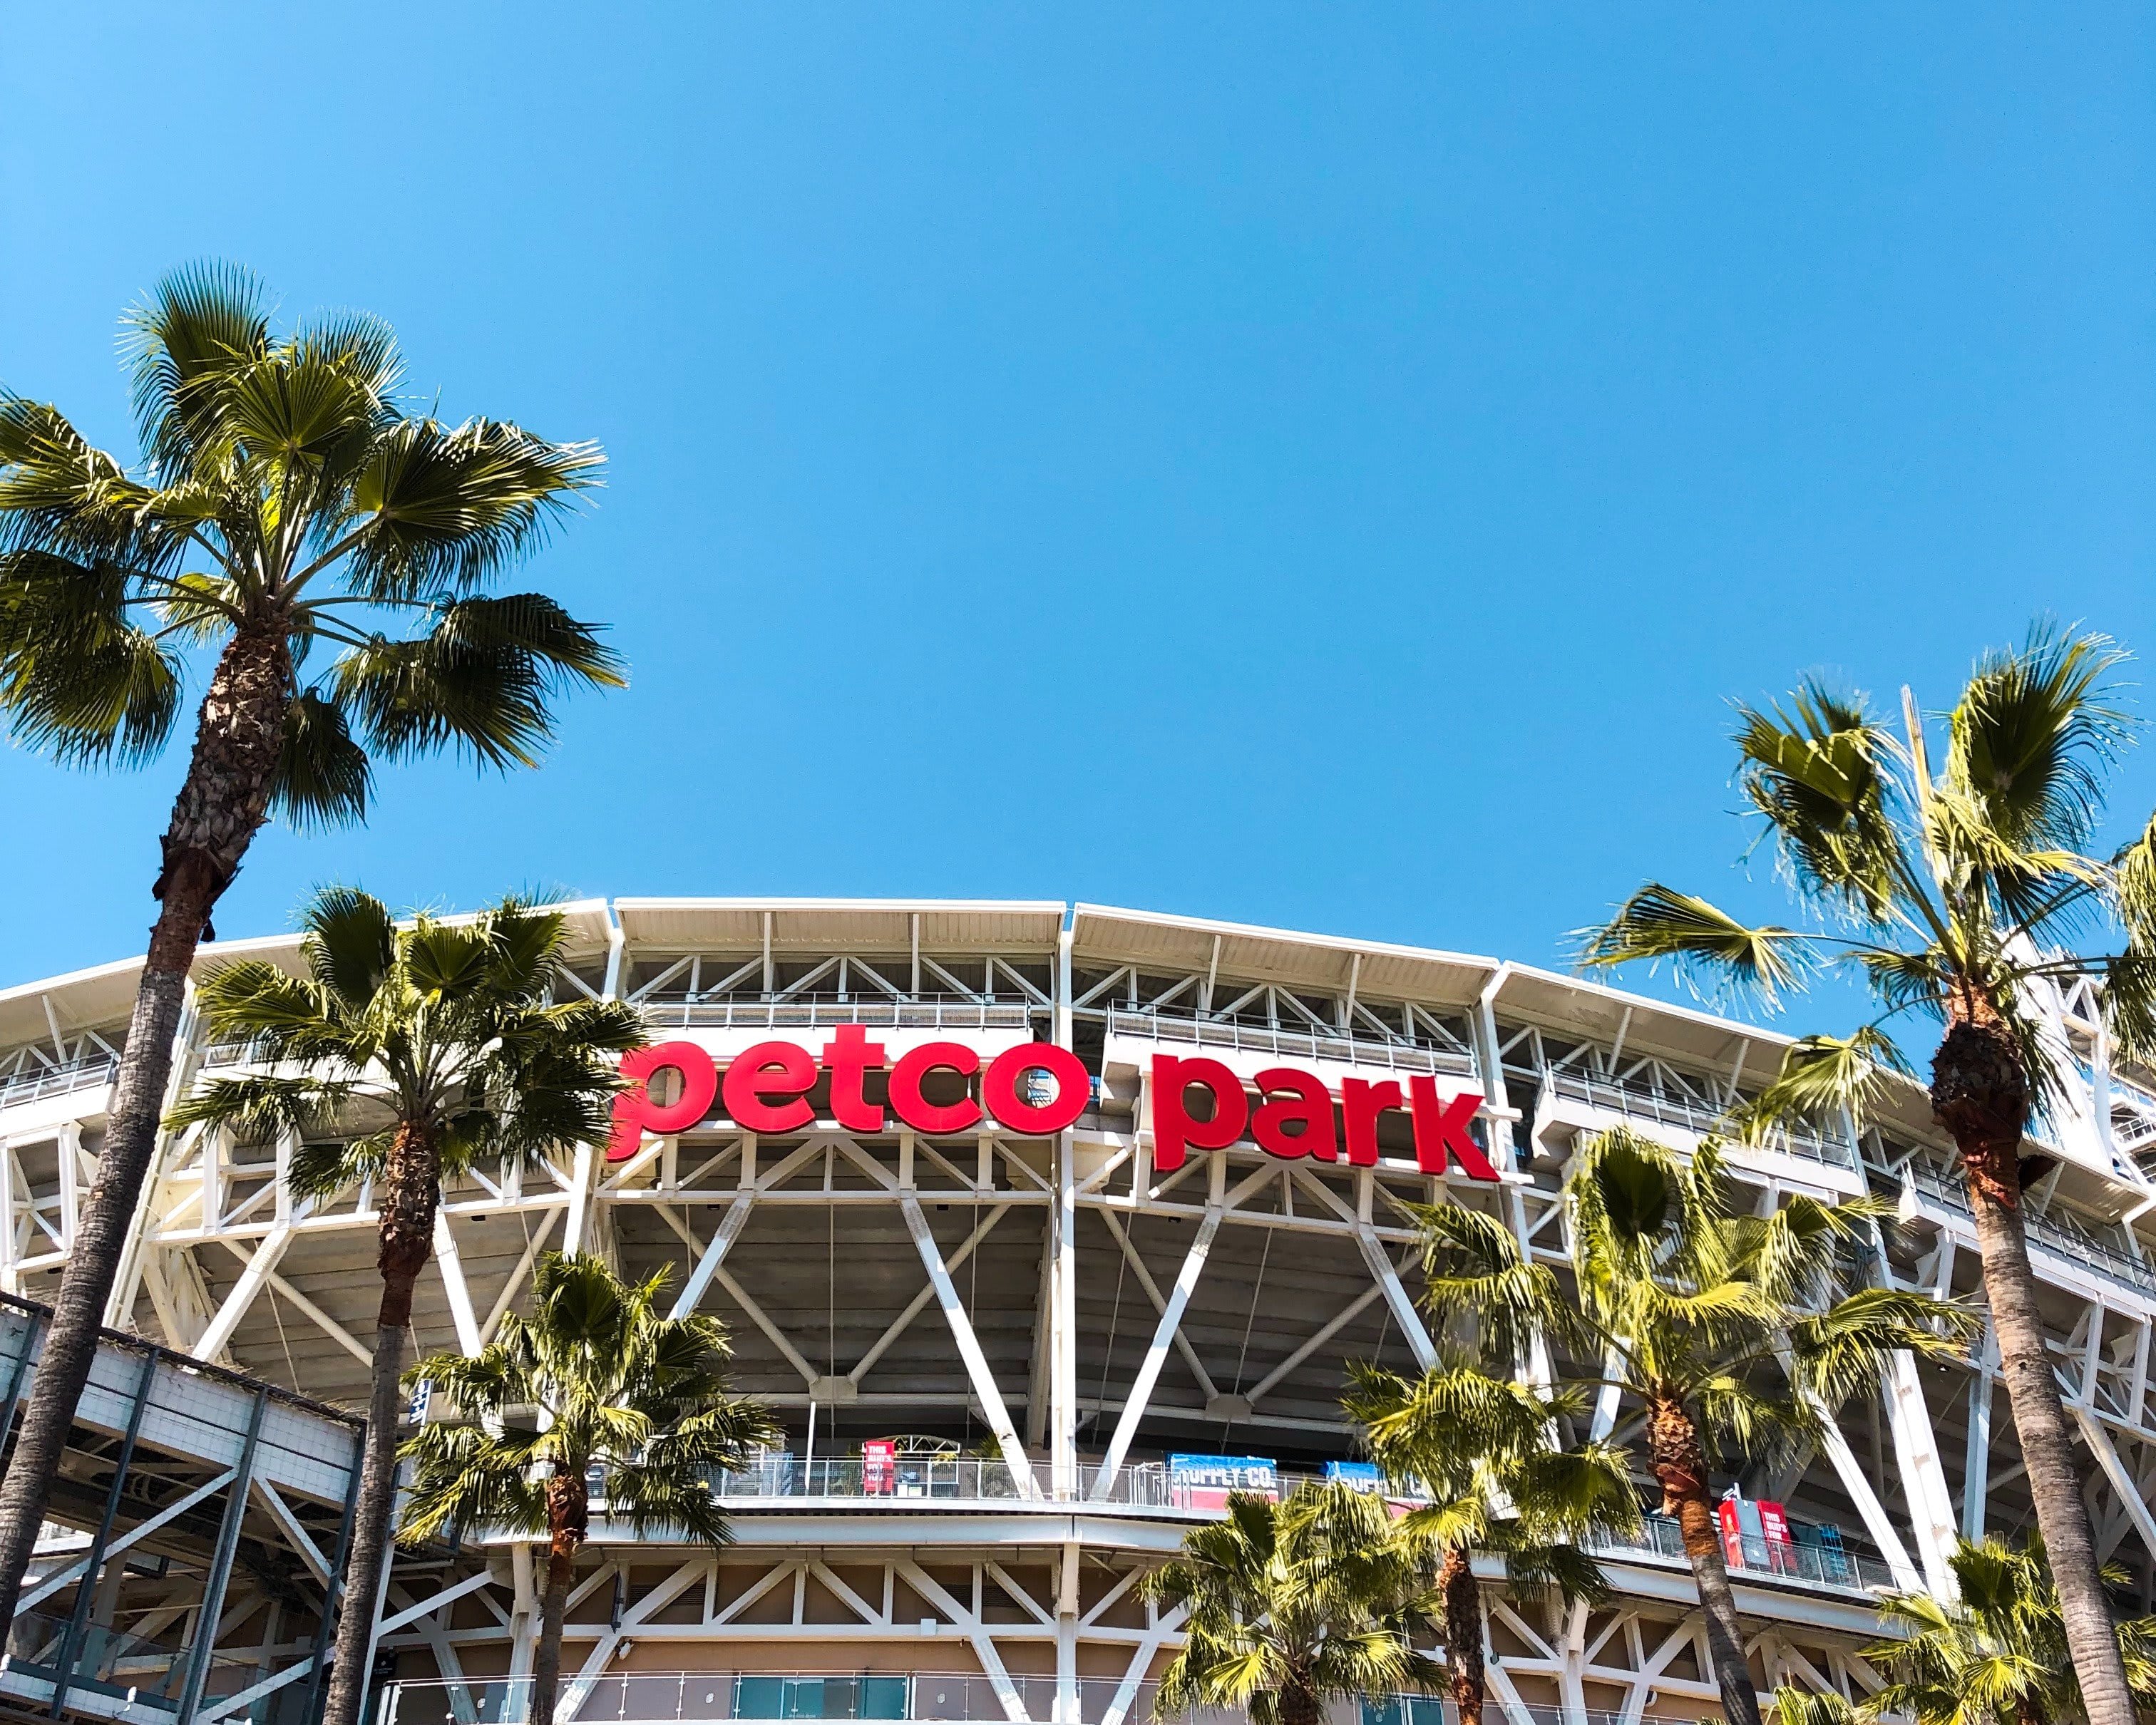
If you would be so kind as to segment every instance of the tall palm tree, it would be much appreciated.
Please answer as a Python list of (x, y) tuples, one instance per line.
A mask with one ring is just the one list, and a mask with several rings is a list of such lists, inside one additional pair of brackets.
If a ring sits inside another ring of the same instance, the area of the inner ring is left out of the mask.
[(302, 825), (333, 825), (363, 818), (372, 762), (455, 748), (498, 768), (531, 762), (552, 732), (554, 701), (570, 685), (620, 686), (621, 664), (588, 627), (542, 593), (489, 596), (488, 588), (597, 476), (603, 458), (595, 444), (553, 444), (503, 420), (448, 423), (400, 405), (401, 362), (389, 328), (362, 315), (321, 316), (274, 335), (264, 288), (237, 267), (209, 264), (169, 276), (126, 320), (141, 462), (136, 467), (91, 445), (55, 407), (0, 392), (0, 713), (16, 742), (80, 765), (147, 761), (174, 735), (191, 670), (207, 670), (187, 770), (170, 816), (152, 893), (161, 901), (125, 1042), (94, 1189), (74, 1235), (0, 1501), (0, 1619), (13, 1609), (152, 1154), (187, 973), (215, 905), (272, 809)]
[(1441, 1324), (1470, 1321), (1507, 1356), (1529, 1327), (1548, 1337), (1562, 1359), (1588, 1361), (1584, 1379), (1637, 1399), (1645, 1412), (1649, 1467), (1678, 1527), (1701, 1602), (1714, 1675), (1730, 1725), (1759, 1725), (1759, 1712), (1717, 1530), (1708, 1472), (1711, 1454), (1769, 1460), (1818, 1433), (1833, 1409), (1855, 1394), (1876, 1392), (1889, 1358), (1898, 1349), (1946, 1358), (1960, 1354), (1974, 1319), (1958, 1307), (1894, 1289), (1855, 1287), (1856, 1250), (1880, 1205), (1867, 1198), (1836, 1205), (1793, 1195), (1770, 1217), (1730, 1214), (1725, 1200), (1722, 1152), (1711, 1139), (1687, 1158), (1620, 1127), (1589, 1138), (1576, 1153), (1564, 1189), (1572, 1224), (1572, 1285), (1527, 1255), (1512, 1230), (1483, 1213), (1443, 1204), (1421, 1212), (1430, 1237), (1427, 1305)]
[[(1864, 706), (1808, 682), (1784, 709), (1739, 711), (1739, 783), (1773, 840), (1782, 871), (1815, 920), (1810, 927), (1752, 927), (1700, 898), (1654, 883), (1640, 888), (1584, 948), (1589, 964), (1672, 958), (1682, 969), (1756, 990), (1770, 1004), (1823, 967), (1853, 968), (1867, 983), (1886, 1016), (1846, 1038), (1813, 1037), (1797, 1045), (1763, 1101), (1766, 1110), (1846, 1106), (1861, 1113), (1881, 1086), (1881, 1067), (1910, 1070), (1884, 1023), (1913, 1009), (1945, 1025), (1930, 1068), (1934, 1117), (1957, 1143), (1974, 1212), (1989, 1309), (2039, 1523), (2050, 1550), (2092, 1725), (2133, 1725), (2133, 1709), (2042, 1324), (2021, 1214), (2021, 1152), (2032, 1107), (2055, 1083), (2053, 1060), (2025, 998), (2027, 983), (2099, 977), (2112, 1037), (2127, 1051), (2156, 1048), (2156, 828), (2107, 860), (2087, 853), (2102, 805), (2102, 778), (2128, 732), (2107, 685), (2122, 657), (2104, 638), (2037, 627), (2020, 649), (1983, 656), (1947, 718), (1944, 763), (1934, 777), (1923, 727), (1907, 696), (1902, 737)], [(2079, 945), (2105, 924), (2111, 944)]]
[(1195, 1707), (1246, 1709), (1255, 1725), (1317, 1725), (1331, 1700), (1437, 1688), (1443, 1668), (1412, 1646), (1412, 1630), (1437, 1610), (1425, 1543), (1401, 1534), (1384, 1500), (1339, 1482), (1310, 1482), (1277, 1504), (1245, 1493), (1231, 1496), (1224, 1520), (1192, 1529), (1180, 1556), (1152, 1572), (1142, 1584), (1152, 1599), (1188, 1610), (1185, 1645), (1163, 1673), (1157, 1694), (1156, 1713), (1177, 1713)]
[(1417, 1378), (1358, 1365), (1344, 1404), (1350, 1417), (1363, 1426), (1370, 1452), (1387, 1474), (1430, 1500), (1404, 1517), (1403, 1532), (1429, 1540), (1440, 1554), (1436, 1574), (1452, 1699), (1463, 1725), (1481, 1725), (1487, 1698), (1481, 1589), (1472, 1567), (1478, 1553), (1502, 1558), (1508, 1590), (1519, 1598), (1554, 1593), (1567, 1602), (1605, 1597), (1607, 1583), (1583, 1546), (1596, 1538), (1636, 1532), (1641, 1517), (1624, 1451), (1600, 1443), (1566, 1449), (1556, 1442), (1557, 1421), (1581, 1411), (1580, 1394), (1497, 1378), (1465, 1364), (1441, 1360)]
[(605, 1515), (639, 1538), (656, 1531), (678, 1532), (717, 1548), (732, 1535), (713, 1499), (712, 1473), (742, 1466), (753, 1447), (773, 1440), (779, 1430), (760, 1406), (731, 1394), (726, 1368), (730, 1352), (722, 1325), (707, 1316), (662, 1317), (657, 1301), (670, 1277), (663, 1270), (642, 1284), (625, 1284), (599, 1256), (544, 1254), (536, 1271), (530, 1319), (505, 1318), (499, 1337), (475, 1358), (448, 1353), (423, 1359), (408, 1374), (452, 1403), (457, 1420), (424, 1425), (401, 1452), (416, 1466), (400, 1532), (415, 1543), (456, 1522), (547, 1537), (549, 1543), (529, 1725), (553, 1725), (559, 1676), (563, 1616), (578, 1552), (588, 1535), (590, 1472), (600, 1471)]
[(211, 1036), (244, 1043), (258, 1062), (303, 1070), (207, 1081), (173, 1110), (172, 1125), (220, 1125), (254, 1141), (301, 1134), (289, 1164), (288, 1183), (301, 1200), (322, 1200), (370, 1180), (378, 1211), (378, 1265), (382, 1282), (361, 1481), (325, 1716), (327, 1725), (353, 1725), (364, 1686), (373, 1609), (387, 1558), (395, 1476), (399, 1387), (416, 1279), (429, 1259), (442, 1183), (484, 1161), (531, 1164), (574, 1143), (596, 1142), (607, 1132), (619, 1055), (644, 1040), (634, 1009), (617, 1002), (548, 1002), (567, 942), (562, 916), (511, 899), (465, 922), (422, 918), (398, 927), (380, 901), (347, 888), (319, 893), (303, 915), (304, 978), (256, 960), (222, 966), (198, 985), (203, 1014)]
[[(1866, 1656), (1885, 1666), (1894, 1680), (1865, 1701), (1858, 1711), (1866, 1721), (1900, 1714), (1924, 1725), (2063, 1725), (2085, 1713), (2074, 1666), (2068, 1656), (2059, 1595), (2040, 1535), (2019, 1550), (1994, 1538), (1980, 1543), (1962, 1542), (1948, 1561), (1958, 1584), (1959, 1599), (1948, 1605), (1927, 1594), (1887, 1594), (1880, 1602), (1881, 1618), (1899, 1633), (1866, 1651)], [(2148, 1656), (2156, 1620), (2145, 1618), (2118, 1625), (2116, 1640), (2134, 1700), (2143, 1709), (2156, 1705), (2156, 1666)], [(2127, 1575), (2107, 1566), (2105, 1579), (2123, 1586)]]

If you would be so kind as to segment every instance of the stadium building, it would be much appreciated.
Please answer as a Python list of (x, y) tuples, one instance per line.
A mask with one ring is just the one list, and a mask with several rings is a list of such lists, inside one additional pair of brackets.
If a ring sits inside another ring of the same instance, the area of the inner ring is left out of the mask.
[[(477, 1348), (518, 1301), (542, 1249), (601, 1250), (632, 1274), (670, 1267), (680, 1301), (729, 1324), (739, 1387), (777, 1410), (786, 1442), (718, 1484), (737, 1537), (722, 1555), (595, 1523), (568, 1610), (567, 1716), (588, 1719), (968, 1718), (1117, 1724), (1142, 1717), (1180, 1629), (1136, 1584), (1235, 1487), (1278, 1491), (1358, 1459), (1337, 1402), (1348, 1361), (1428, 1361), (1408, 1202), (1482, 1206), (1554, 1266), (1567, 1248), (1560, 1186), (1581, 1136), (1620, 1122), (1686, 1152), (1776, 1070), (1784, 1040), (1761, 1029), (1496, 959), (1060, 902), (621, 900), (568, 906), (577, 947), (561, 988), (636, 1002), (659, 1044), (624, 1132), (542, 1171), (485, 1170), (449, 1194), (415, 1315), (419, 1347)], [(289, 1150), (193, 1131), (163, 1141), (0, 1683), (0, 1706), (44, 1717), (305, 1725), (320, 1705), (322, 1589), (341, 1560), (378, 1291), (371, 1194), (295, 1204), (278, 1179)], [(1881, 1399), (1848, 1407), (1826, 1443), (1778, 1473), (1745, 1475), (1724, 1520), (1758, 1680), (1868, 1692), (1872, 1589), (1938, 1585), (1957, 1535), (2026, 1529), (2032, 1512), (1993, 1356), (1983, 1342), (1955, 1366), (1901, 1362)], [(2041, 1003), (2074, 1061), (2066, 1101), (2028, 1147), (2031, 1241), (2101, 1547), (2148, 1597), (2156, 1558), (2150, 1328), (2156, 1311), (2156, 1076), (2115, 1069), (2085, 993)], [(138, 966), (122, 962), (0, 993), (0, 1384), (11, 1416), (92, 1180)], [(1616, 1597), (1592, 1610), (1491, 1601), (1490, 1677), (1512, 1725), (1703, 1716), (1717, 1711), (1690, 1579), (1671, 1527), (1650, 1519), (1640, 1545), (1601, 1553)], [(518, 1717), (537, 1611), (531, 1549), (480, 1532), (400, 1559), (379, 1609), (378, 1705), (402, 1725), (485, 1725)], [(1876, 1130), (1826, 1119), (1729, 1158), (1738, 1204), (1877, 1191), (1896, 1203), (1875, 1269), (1900, 1286), (1980, 1299), (1974, 1238), (1944, 1143), (1913, 1089)], [(239, 1067), (244, 1050), (207, 1045), (189, 1016), (174, 1083)], [(241, 952), (297, 963), (289, 937), (209, 948), (205, 968)], [(1633, 1436), (1636, 1409), (1604, 1401), (1593, 1430)]]

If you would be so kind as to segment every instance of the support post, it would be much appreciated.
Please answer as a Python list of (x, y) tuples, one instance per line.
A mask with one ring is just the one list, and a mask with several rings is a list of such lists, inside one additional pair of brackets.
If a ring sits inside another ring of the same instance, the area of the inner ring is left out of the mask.
[(160, 1358), (160, 1351), (152, 1349), (145, 1358), (100, 1518), (85, 1560), (85, 1566), (59, 1656), (50, 1717), (59, 1718), (62, 1715), (76, 1664), (80, 1659), (107, 1544), (110, 1541)]
[(177, 1711), (177, 1725), (192, 1725), (199, 1709), (218, 1633), (219, 1620), (251, 1489), (251, 1475), (269, 1395), (266, 1388), (256, 1393), (241, 1455), (233, 1477), (198, 1617), (198, 1632), (190, 1651), (182, 1693)]
[(354, 1529), (361, 1482), (362, 1447), (361, 1440), (355, 1436), (349, 1468), (349, 1485), (342, 1512), (336, 1550), (330, 1565), (330, 1582), (324, 1590), (320, 1623), (311, 1661), (307, 1698), (301, 1717), (302, 1725), (314, 1725), (320, 1717), (323, 1683), (334, 1645), (338, 1604), (343, 1592), (345, 1568)]
[(994, 1431), (1019, 1495), (1023, 1498), (1038, 1498), (1040, 1490), (1027, 1455), (963, 1305), (957, 1294), (916, 1195), (907, 1190), (900, 1195), (905, 1219), (932, 1284), (988, 1423)]
[(1096, 1481), (1091, 1497), (1104, 1498), (1118, 1475), (1179, 1328), (1181, 1319), (1209, 1255), (1224, 1214), (1219, 1204), (1209, 1205), (1160, 1317), (1145, 1358), (1133, 1381)]

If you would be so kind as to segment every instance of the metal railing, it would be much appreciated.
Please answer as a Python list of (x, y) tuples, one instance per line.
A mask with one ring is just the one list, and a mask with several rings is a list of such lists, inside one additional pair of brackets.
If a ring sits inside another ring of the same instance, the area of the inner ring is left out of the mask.
[[(2022, 1211), (2025, 1233), (2031, 1248), (2072, 1265), (2082, 1266), (2143, 1294), (2156, 1294), (2156, 1265), (2147, 1264), (2025, 1206)], [(1903, 1178), (1922, 1199), (1974, 1221), (1969, 1196), (1958, 1178), (1919, 1159), (1908, 1163)]]
[(1477, 1067), (1471, 1053), (1427, 1045), (1312, 1029), (1259, 1025), (1162, 1012), (1112, 1008), (1107, 1013), (1107, 1033), (1154, 1040), (1389, 1069), (1409, 1073), (1474, 1076)]
[[(585, 1685), (565, 1679), (555, 1717), (578, 1725), (694, 1725), (718, 1721), (983, 1721), (1001, 1725), (1010, 1717), (1005, 1690), (985, 1675), (953, 1672), (750, 1673), (679, 1671), (610, 1675)], [(529, 1714), (530, 1679), (463, 1680), (406, 1679), (383, 1686), (375, 1725), (519, 1725)], [(1327, 1711), (1325, 1725), (1459, 1725), (1456, 1708), (1435, 1695), (1386, 1694), (1336, 1703)], [(1118, 1679), (1080, 1676), (1075, 1683), (1078, 1725), (1143, 1725), (1153, 1719), (1157, 1684), (1144, 1681), (1127, 1695)], [(1056, 1678), (1014, 1675), (1007, 1679), (1008, 1693), (1032, 1720), (1056, 1717)], [(1507, 1717), (1535, 1725), (1625, 1725), (1626, 1716), (1599, 1709), (1569, 1716), (1556, 1706), (1507, 1707)], [(1200, 1708), (1173, 1717), (1181, 1725), (1243, 1725), (1241, 1713)], [(1662, 1717), (1648, 1713), (1632, 1725), (1666, 1725)]]
[[(1769, 1540), (1741, 1537), (1742, 1561), (1727, 1564), (1732, 1574), (1771, 1580), (1863, 1592), (1898, 1586), (1892, 1568), (1881, 1559), (1826, 1545)], [(1640, 1553), (1688, 1563), (1678, 1524), (1673, 1517), (1650, 1514), (1644, 1518), (1640, 1534), (1629, 1542), (1606, 1542), (1597, 1548), (1608, 1556)]]
[(101, 1052), (51, 1066), (31, 1070), (0, 1078), (0, 1108), (110, 1082), (117, 1070), (118, 1060), (115, 1055)]
[[(730, 1503), (844, 1501), (852, 1506), (904, 1509), (987, 1502), (1009, 1504), (1024, 1497), (1008, 1465), (998, 1455), (897, 1456), (886, 1461), (865, 1461), (858, 1455), (804, 1458), (778, 1453), (758, 1457), (745, 1468), (713, 1476), (713, 1493)], [(1123, 1508), (1204, 1511), (1216, 1507), (1209, 1488), (1194, 1486), (1158, 1461), (1125, 1465), (1117, 1471), (1103, 1497), (1095, 1497), (1103, 1470), (1097, 1466), (1079, 1466), (1068, 1493), (1057, 1492), (1050, 1468), (1035, 1463), (1032, 1476), (1038, 1501), (1094, 1502)], [(1281, 1474), (1278, 1490), (1284, 1496), (1302, 1482), (1303, 1476)]]
[[(1671, 1096), (1599, 1076), (1573, 1071), (1553, 1070), (1543, 1080), (1553, 1094), (1639, 1120), (1702, 1134), (1728, 1132), (1727, 1109), (1711, 1103)], [(1783, 1122), (1755, 1147), (1830, 1165), (1854, 1168), (1858, 1164), (1855, 1147), (1845, 1140), (1808, 1125)]]
[(649, 1024), (663, 1028), (815, 1029), (855, 1024), (868, 1028), (957, 1029), (1026, 1029), (1036, 1015), (1045, 1016), (1049, 1009), (1025, 1003), (956, 999), (896, 1000), (886, 997), (862, 996), (849, 999), (721, 996), (701, 999), (686, 992), (662, 991), (634, 1002)]

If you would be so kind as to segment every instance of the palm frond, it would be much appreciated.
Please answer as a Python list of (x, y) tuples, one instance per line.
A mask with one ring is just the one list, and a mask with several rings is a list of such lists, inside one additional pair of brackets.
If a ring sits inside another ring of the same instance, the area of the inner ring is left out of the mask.
[(476, 418), (453, 427), (428, 418), (398, 424), (378, 441), (353, 486), (353, 513), (362, 538), (354, 557), (357, 589), (377, 598), (404, 599), (428, 596), (443, 587), (469, 593), (533, 545), (582, 491), (597, 484), (605, 457), (594, 444), (552, 444), (507, 423)]
[(1985, 831), (2014, 850), (2074, 852), (2084, 848), (2101, 810), (2103, 774), (2129, 738), (2129, 721), (2110, 697), (2110, 678), (2127, 657), (2106, 637), (2038, 623), (2019, 649), (1988, 654), (1979, 660), (1949, 719), (1950, 745), (1943, 782), (1973, 798)]
[(234, 368), (262, 354), (268, 344), (268, 295), (259, 279), (234, 264), (211, 261), (189, 265), (167, 276), (124, 320), (123, 352), (131, 362), (138, 436), (155, 471), (172, 478), (220, 442), (219, 388)]
[(596, 630), (572, 619), (557, 603), (542, 595), (524, 594), (497, 598), (464, 598), (438, 608), (427, 634), (410, 639), (376, 639), (344, 655), (331, 674), (336, 696), (357, 716), (372, 748), (389, 758), (403, 759), (449, 747), (467, 752), (479, 762), (498, 768), (536, 763), (537, 752), (552, 736), (553, 703), (575, 686), (620, 687), (625, 680), (620, 660), (599, 642)]
[(1584, 932), (1579, 963), (1591, 968), (1606, 968), (1637, 961), (1674, 960), (1681, 978), (1691, 983), (1735, 984), (1754, 992), (1770, 1006), (1783, 993), (1800, 987), (1808, 973), (1811, 937), (1784, 927), (1747, 925), (1702, 899), (1651, 882), (1637, 891), (1605, 925)]
[(272, 806), (299, 830), (325, 830), (365, 820), (372, 772), (365, 750), (352, 738), (343, 708), (311, 689), (299, 695), (287, 708), (279, 761), (271, 788)]
[(1896, 754), (1891, 734), (1866, 712), (1861, 700), (1840, 697), (1815, 682), (1807, 682), (1793, 695), (1789, 706), (1763, 711), (1742, 706), (1736, 737), (1741, 762), (1738, 782), (1751, 804), (1770, 824), (1784, 870), (1797, 889), (1864, 922), (1885, 920), (1902, 877), (1901, 839), (1892, 819), (1892, 780), (1885, 768)]

